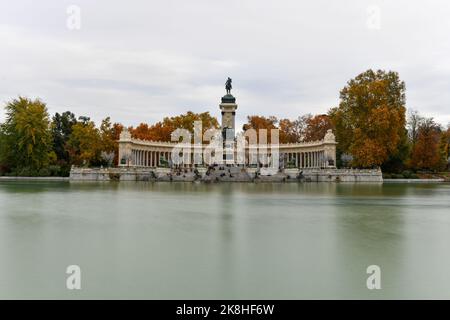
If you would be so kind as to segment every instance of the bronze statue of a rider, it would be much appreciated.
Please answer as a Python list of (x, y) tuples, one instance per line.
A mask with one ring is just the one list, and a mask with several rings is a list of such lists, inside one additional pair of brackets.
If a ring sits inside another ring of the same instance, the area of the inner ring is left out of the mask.
[(231, 94), (230, 91), (231, 93), (232, 85), (232, 80), (229, 76), (225, 84), (225, 86), (227, 94)]

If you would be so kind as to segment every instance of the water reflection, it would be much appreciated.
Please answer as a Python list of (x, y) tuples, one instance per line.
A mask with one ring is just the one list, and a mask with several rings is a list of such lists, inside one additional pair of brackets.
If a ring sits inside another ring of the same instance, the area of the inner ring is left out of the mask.
[[(171, 298), (175, 299), (218, 298), (286, 299), (299, 298), (448, 298), (450, 260), (448, 246), (450, 242), (450, 219), (448, 205), (450, 198), (450, 185), (309, 183), (261, 184), (236, 183), (222, 184), (130, 182), (120, 183), (0, 182), (0, 298)], [(66, 265), (78, 263), (85, 271), (85, 287), (76, 296), (64, 289)], [(382, 292), (367, 291), (365, 267), (377, 263), (382, 269)]]

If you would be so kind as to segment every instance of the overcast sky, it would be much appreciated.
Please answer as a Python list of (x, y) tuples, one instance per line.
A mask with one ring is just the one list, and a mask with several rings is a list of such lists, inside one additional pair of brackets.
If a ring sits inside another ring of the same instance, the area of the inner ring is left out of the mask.
[[(370, 68), (397, 71), (406, 84), (407, 106), (446, 125), (450, 120), (450, 1), (392, 1), (333, 0), (326, 1), (202, 0), (126, 1), (0, 0), (0, 100), (2, 104), (19, 95), (41, 98), (46, 103), (51, 114), (70, 110), (78, 116), (86, 115), (97, 121), (107, 116), (126, 125), (135, 125), (141, 122), (153, 123), (168, 115), (175, 115), (191, 110), (197, 112), (208, 111), (219, 117), (218, 103), (225, 92), (224, 83), (228, 76), (233, 78), (233, 91), (238, 103), (237, 121), (240, 126), (247, 115), (256, 114), (293, 118), (306, 113), (324, 113), (339, 102), (339, 91), (349, 79)], [(66, 13), (71, 4), (81, 9), (81, 29), (76, 29), (76, 15)], [(5, 117), (1, 111), (0, 122)]]

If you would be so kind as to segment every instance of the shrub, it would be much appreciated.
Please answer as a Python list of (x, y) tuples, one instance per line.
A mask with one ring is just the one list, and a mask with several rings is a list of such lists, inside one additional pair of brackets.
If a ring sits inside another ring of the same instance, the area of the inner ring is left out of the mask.
[(38, 171), (38, 175), (41, 177), (46, 177), (50, 176), (50, 170), (47, 168), (42, 168)]
[(59, 176), (61, 171), (61, 167), (58, 165), (50, 165), (49, 167), (48, 165), (49, 176)]
[(404, 178), (403, 174), (393, 174), (393, 178), (396, 179), (403, 179)]
[(69, 165), (64, 165), (63, 167), (62, 165), (59, 173), (59, 176), (66, 177), (68, 177), (70, 174), (71, 166)]
[(409, 179), (411, 178), (412, 172), (408, 170), (406, 170), (402, 172), (403, 177)]
[(383, 179), (391, 179), (392, 177), (393, 176), (389, 173), (383, 173)]
[(35, 177), (39, 175), (39, 172), (36, 170), (29, 167), (25, 167), (17, 169), (13, 172), (15, 176), (29, 177)]

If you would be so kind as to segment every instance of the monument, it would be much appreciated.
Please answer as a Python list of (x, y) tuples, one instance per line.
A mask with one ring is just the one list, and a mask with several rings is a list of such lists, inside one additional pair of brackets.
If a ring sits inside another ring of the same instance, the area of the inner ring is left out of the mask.
[(235, 97), (231, 94), (232, 84), (232, 80), (229, 76), (225, 84), (226, 95), (221, 98), (221, 102), (220, 107), (222, 119), (221, 124), (223, 143), (224, 150), (223, 159), (226, 164), (234, 164), (235, 128), (235, 118), (237, 106)]
[[(336, 143), (334, 135), (330, 130), (321, 140), (315, 141), (284, 144), (267, 145), (267, 157), (272, 158), (271, 151), (273, 147), (277, 149), (281, 158), (285, 159), (291, 169), (316, 169), (335, 168), (336, 158)], [(173, 142), (159, 141), (152, 141), (133, 139), (128, 131), (125, 129), (122, 133), (119, 140), (119, 167), (153, 168), (163, 167), (164, 163), (171, 161), (172, 151), (177, 143)], [(229, 76), (225, 83), (226, 94), (221, 99), (219, 106), (221, 113), (221, 129), (223, 140), (223, 164), (235, 165), (236, 145), (236, 137), (235, 139), (236, 127), (235, 121), (237, 106), (236, 99), (232, 94), (232, 80)], [(250, 146), (246, 146), (244, 167), (249, 166), (251, 168), (249, 152)], [(189, 163), (185, 163), (184, 167), (194, 167), (193, 160)], [(258, 167), (267, 166), (267, 164), (258, 164)], [(202, 149), (206, 148), (207, 144), (203, 144)], [(256, 149), (261, 148), (256, 145)]]
[[(223, 147), (223, 157), (220, 155), (211, 162), (206, 163), (204, 156), (210, 147), (209, 143), (200, 144), (200, 147), (188, 147), (183, 152), (182, 159), (191, 159), (185, 162), (174, 164), (172, 157), (177, 155), (179, 148), (178, 142), (141, 140), (132, 137), (125, 127), (119, 138), (119, 162), (117, 168), (71, 168), (70, 180), (96, 180), (109, 181), (113, 180), (130, 181), (202, 181), (206, 182), (217, 181), (273, 181), (278, 182), (285, 181), (370, 182), (382, 182), (381, 170), (360, 170), (336, 169), (336, 140), (332, 130), (328, 130), (322, 139), (315, 141), (288, 143), (271, 142), (267, 144), (258, 142), (250, 143), (250, 139), (242, 144), (242, 140), (235, 136), (235, 119), (237, 107), (236, 98), (231, 94), (232, 86), (232, 79), (228, 77), (225, 83), (226, 94), (222, 97), (219, 105), (222, 117), (221, 122), (221, 127)], [(193, 160), (199, 155), (194, 152), (201, 148), (199, 163)], [(253, 133), (247, 130), (244, 135)]]

